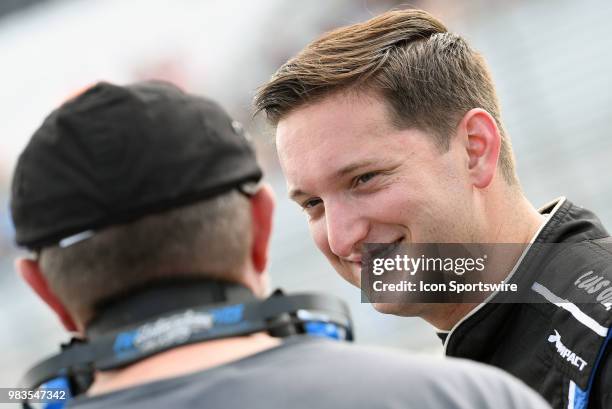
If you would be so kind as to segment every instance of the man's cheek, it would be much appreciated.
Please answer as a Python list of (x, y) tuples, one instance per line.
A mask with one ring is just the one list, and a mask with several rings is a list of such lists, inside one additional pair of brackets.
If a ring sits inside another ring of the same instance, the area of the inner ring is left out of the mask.
[(351, 268), (350, 274), (351, 273), (350, 277), (349, 282), (356, 287), (360, 288), (361, 284), (361, 268), (362, 267), (358, 266), (357, 267)]
[(320, 251), (327, 257), (333, 256), (331, 252), (327, 238), (326, 229), (322, 226), (325, 224), (318, 221), (312, 222), (312, 220), (309, 224), (309, 228), (311, 236), (315, 244)]
[(360, 269), (352, 269), (351, 266), (343, 264), (337, 256), (332, 252), (328, 241), (325, 221), (320, 221), (310, 222), (309, 225), (310, 232), (314, 242), (317, 247), (323, 254), (337, 273), (347, 282), (357, 287), (360, 287)]
[(341, 277), (346, 281), (356, 287), (360, 287), (361, 278), (360, 274), (361, 274), (359, 266), (355, 266), (351, 263), (343, 263), (336, 257), (332, 258), (328, 258), (332, 266)]

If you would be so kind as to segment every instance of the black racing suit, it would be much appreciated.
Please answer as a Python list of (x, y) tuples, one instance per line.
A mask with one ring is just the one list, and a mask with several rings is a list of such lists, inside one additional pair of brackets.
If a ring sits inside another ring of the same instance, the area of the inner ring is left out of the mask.
[[(612, 409), (612, 331), (608, 331), (612, 323), (612, 240), (595, 214), (562, 198), (539, 210), (549, 218), (529, 248), (508, 282), (526, 287), (534, 301), (530, 303), (483, 303), (467, 315), (448, 334), (441, 334), (447, 355), (466, 358), (497, 366), (521, 379), (547, 399), (555, 409), (568, 408)], [(543, 243), (562, 243), (561, 249), (543, 258), (540, 253)], [(502, 294), (496, 294), (491, 301)]]

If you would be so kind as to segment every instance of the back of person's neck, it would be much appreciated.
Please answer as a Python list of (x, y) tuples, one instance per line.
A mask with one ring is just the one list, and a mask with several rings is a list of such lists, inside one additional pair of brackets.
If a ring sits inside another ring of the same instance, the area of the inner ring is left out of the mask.
[[(186, 309), (200, 308), (207, 305), (212, 305), (241, 303), (258, 299), (251, 289), (242, 284), (198, 278), (160, 281), (131, 292), (129, 296), (118, 297), (101, 305), (98, 314), (89, 324), (86, 331), (87, 337), (92, 342), (101, 337), (130, 325), (158, 319), (158, 317)], [(279, 340), (263, 333), (184, 345), (159, 353), (120, 369), (95, 372), (94, 382), (88, 391), (88, 395), (95, 395), (167, 378), (184, 375), (230, 362), (278, 345)]]
[(92, 396), (111, 392), (155, 381), (186, 375), (232, 362), (271, 348), (279, 345), (281, 341), (264, 333), (252, 334), (254, 335), (204, 342), (178, 347), (143, 360), (119, 370), (99, 372), (95, 374), (94, 382), (86, 394)]

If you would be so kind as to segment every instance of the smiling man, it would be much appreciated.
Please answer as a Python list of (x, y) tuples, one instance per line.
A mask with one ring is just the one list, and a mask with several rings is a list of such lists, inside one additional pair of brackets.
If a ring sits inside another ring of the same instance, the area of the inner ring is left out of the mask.
[[(46, 389), (65, 400), (45, 406), (86, 409), (109, 408), (247, 408), (426, 409), (543, 409), (549, 406), (540, 397), (502, 371), (469, 361), (437, 362), (360, 347), (339, 341), (350, 338), (350, 317), (342, 305), (321, 295), (290, 298), (277, 291), (269, 297), (267, 263), (274, 204), (272, 192), (262, 181), (263, 174), (252, 147), (241, 127), (213, 100), (185, 92), (168, 82), (148, 81), (122, 86), (101, 81), (50, 113), (31, 138), (18, 160), (11, 189), (11, 207), (17, 242), (35, 255), (15, 261), (20, 275), (75, 337), (60, 353), (30, 369), (22, 381), (30, 388), (58, 377), (67, 383), (73, 398), (67, 402), (65, 391)], [(23, 390), (16, 398), (41, 395)]]
[[(555, 259), (556, 270), (537, 271), (529, 266), (536, 253), (536, 245), (508, 257), (501, 278), (533, 287), (534, 304), (374, 304), (379, 312), (422, 317), (438, 329), (447, 354), (487, 362), (508, 370), (538, 391), (557, 408), (578, 407), (604, 408), (612, 405), (612, 394), (602, 386), (612, 384), (612, 369), (609, 344), (612, 316), (594, 296), (585, 305), (576, 305), (585, 288), (573, 284), (586, 270), (585, 259), (596, 263), (599, 276), (612, 280), (609, 267), (612, 263), (608, 234), (595, 215), (561, 197), (538, 211), (523, 194), (516, 175), (510, 141), (504, 129), (495, 89), (483, 58), (459, 36), (448, 32), (442, 23), (422, 10), (391, 11), (368, 21), (332, 31), (312, 43), (281, 67), (255, 98), (256, 111), (264, 111), (275, 129), (278, 154), (292, 199), (306, 211), (313, 240), (341, 276), (359, 288), (364, 243), (578, 243)], [(570, 364), (550, 336), (588, 364), (579, 368)]]

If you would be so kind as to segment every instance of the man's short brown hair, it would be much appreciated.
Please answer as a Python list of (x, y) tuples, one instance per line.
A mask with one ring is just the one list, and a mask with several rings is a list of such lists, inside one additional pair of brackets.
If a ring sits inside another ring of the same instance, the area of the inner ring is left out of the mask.
[(388, 12), (364, 22), (340, 28), (330, 32), (310, 44), (296, 56), (288, 61), (275, 73), (267, 84), (259, 89), (255, 99), (256, 112), (265, 111), (269, 121), (274, 125), (289, 113), (304, 104), (316, 102), (335, 92), (346, 90), (373, 92), (386, 102), (393, 124), (399, 128), (414, 127), (432, 132), (439, 147), (445, 151), (449, 148), (450, 137), (455, 131), (457, 124), (466, 112), (474, 108), (483, 108), (492, 115), (496, 122), (502, 138), (499, 165), (505, 180), (512, 185), (517, 182), (510, 142), (503, 128), (498, 100), (489, 71), (481, 55), (470, 47), (463, 38), (447, 31), (443, 23), (422, 10), (397, 10)]

